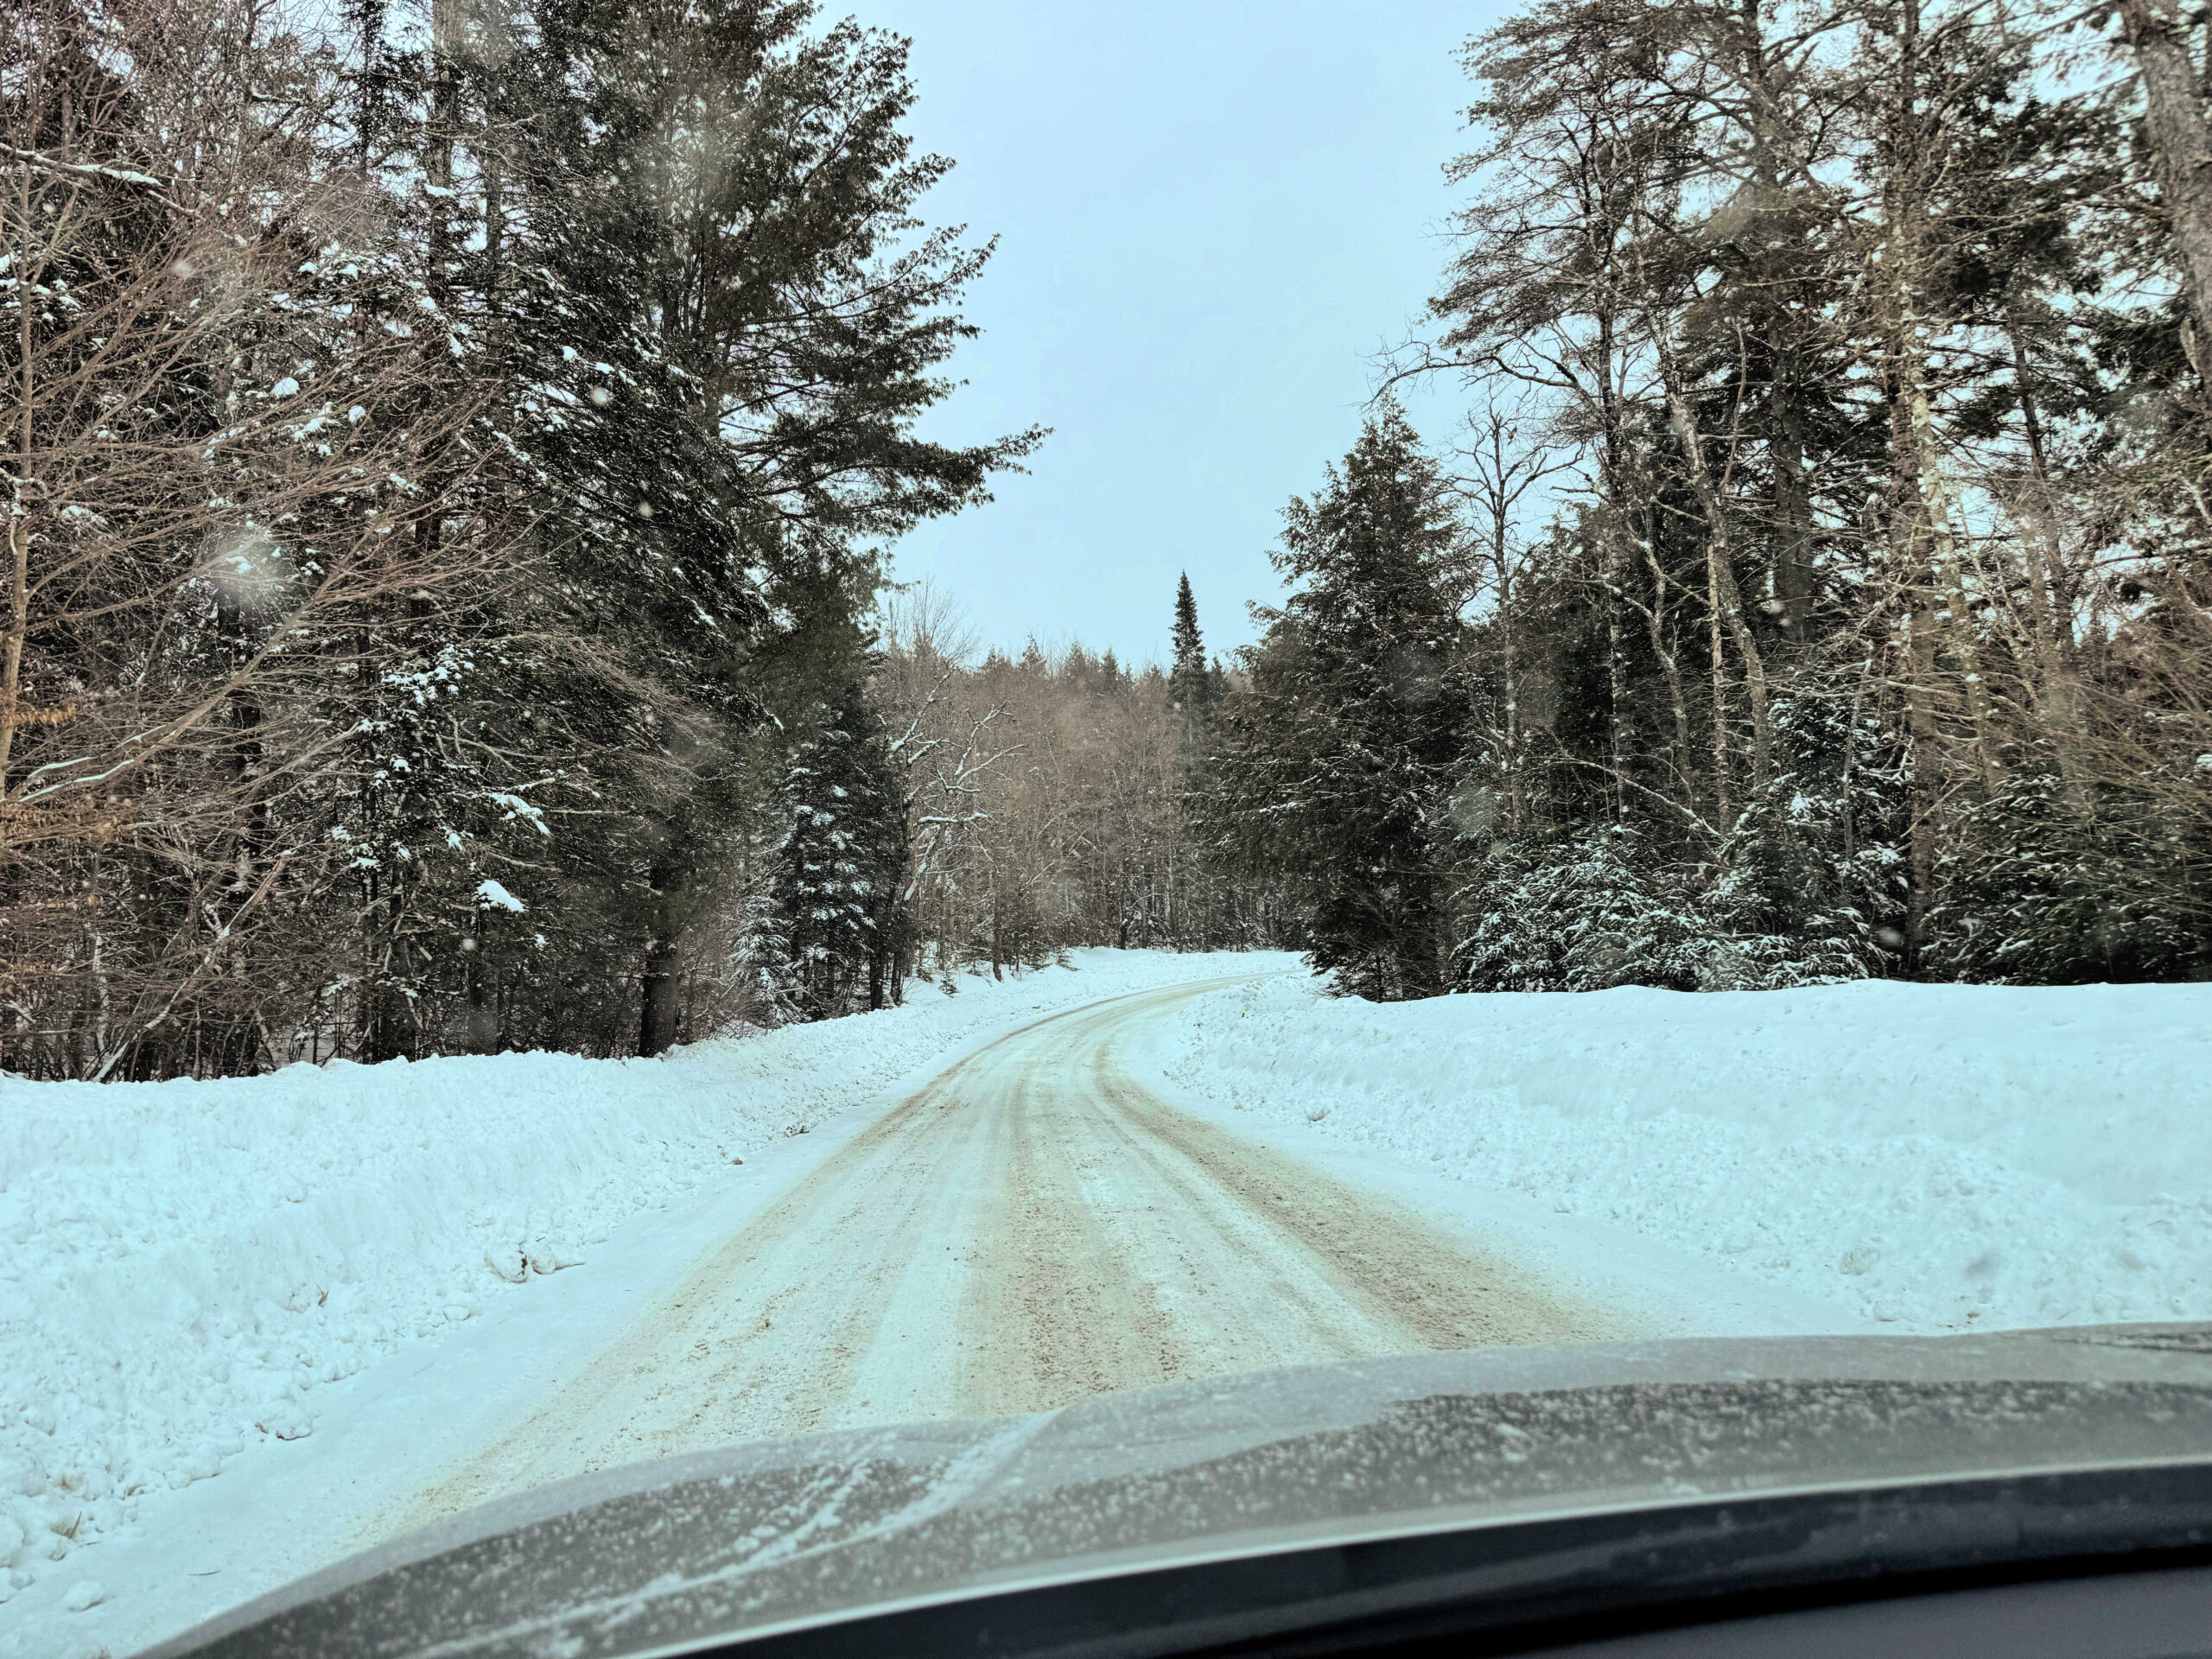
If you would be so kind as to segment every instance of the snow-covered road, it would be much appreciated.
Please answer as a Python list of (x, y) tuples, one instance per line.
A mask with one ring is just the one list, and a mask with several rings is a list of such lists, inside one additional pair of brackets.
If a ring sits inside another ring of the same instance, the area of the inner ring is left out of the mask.
[(994, 1415), (1058, 1407), (1109, 1390), (1332, 1357), (1629, 1335), (1611, 1315), (1394, 1202), (1167, 1104), (1135, 1079), (1122, 1052), (1157, 1014), (1220, 980), (1142, 993), (1047, 1019), (975, 1052), (893, 1109), (700, 1259), (686, 1278), (553, 1396), (374, 1530), (418, 1526), (487, 1499), (590, 1470), (768, 1436), (942, 1417)]

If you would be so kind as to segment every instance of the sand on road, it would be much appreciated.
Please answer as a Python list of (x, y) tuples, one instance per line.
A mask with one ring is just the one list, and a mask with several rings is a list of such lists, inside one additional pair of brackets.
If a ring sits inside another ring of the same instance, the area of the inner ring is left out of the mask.
[(765, 1438), (925, 1420), (990, 1416), (1055, 1408), (1097, 1394), (1279, 1365), (1495, 1344), (1535, 1344), (1627, 1336), (1620, 1319), (1546, 1286), (1535, 1274), (1379, 1196), (1171, 1105), (1134, 1080), (1124, 1053), (1150, 1017), (1176, 1000), (1236, 982), (1215, 980), (1125, 996), (1040, 1021), (969, 1055), (894, 1108), (701, 1259), (685, 1280), (556, 1392), (389, 1519), (398, 1530), (587, 1471)]

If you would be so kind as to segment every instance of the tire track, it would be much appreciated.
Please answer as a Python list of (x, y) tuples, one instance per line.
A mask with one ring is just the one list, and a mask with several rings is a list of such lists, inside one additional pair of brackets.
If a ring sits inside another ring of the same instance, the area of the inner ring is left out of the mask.
[(742, 1440), (881, 1423), (1052, 1408), (1101, 1392), (1287, 1363), (1496, 1343), (1551, 1342), (1634, 1334), (1504, 1259), (1299, 1160), (1249, 1141), (1154, 1096), (1129, 1075), (1122, 1046), (1158, 1008), (1235, 981), (1218, 980), (1128, 996), (1039, 1021), (969, 1056), (887, 1113), (700, 1260), (673, 1292), (649, 1306), (552, 1396), (419, 1496), (384, 1534), (584, 1471)]

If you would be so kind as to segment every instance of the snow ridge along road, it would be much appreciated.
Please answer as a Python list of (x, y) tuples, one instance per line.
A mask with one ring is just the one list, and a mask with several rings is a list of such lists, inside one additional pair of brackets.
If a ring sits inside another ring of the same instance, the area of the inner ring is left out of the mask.
[(1058, 1408), (1101, 1392), (1328, 1358), (1634, 1335), (1620, 1319), (1396, 1204), (1166, 1104), (1133, 1079), (1123, 1051), (1151, 1017), (1185, 998), (1239, 982), (1217, 979), (1135, 994), (1043, 1020), (975, 1052), (893, 1109), (705, 1256), (683, 1281), (549, 1400), (375, 1529), (380, 1535), (425, 1524), (490, 1499), (589, 1471), (755, 1439), (936, 1418), (987, 1416)]

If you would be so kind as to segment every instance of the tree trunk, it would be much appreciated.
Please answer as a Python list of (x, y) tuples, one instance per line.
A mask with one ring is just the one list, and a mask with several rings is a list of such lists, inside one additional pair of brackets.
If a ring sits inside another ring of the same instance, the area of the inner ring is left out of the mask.
[(2052, 742), (2069, 793), (2078, 798), (2082, 791), (2078, 747), (2078, 701), (2073, 677), (2071, 617), (2063, 613), (2060, 574), (2063, 568), (2063, 547), (2050, 475), (2040, 412), (2022, 334), (2008, 320), (2008, 334), (2013, 361), (2016, 397), (2022, 415), (2031, 465), (2028, 511), (2036, 531), (2027, 541), (2028, 563), (2025, 574), (2031, 639), (2039, 681), (2036, 702), (2045, 734)]
[[(1773, 469), (1776, 524), (1775, 593), (1784, 626), (1793, 642), (1803, 639), (1811, 590), (1812, 507), (1804, 461), (1805, 439), (1796, 319), (1788, 302), (1790, 250), (1762, 246), (1758, 257), (1761, 276), (1758, 308), (1770, 359), (1767, 421), (1769, 450)], [(1738, 20), (1745, 80), (1749, 94), (1753, 181), (1759, 193), (1758, 211), (1770, 212), (1784, 199), (1783, 152), (1789, 141), (1786, 119), (1775, 84), (1775, 67), (1764, 49), (1759, 0), (1741, 0)]]
[(454, 194), (454, 162), (460, 123), (460, 78), (458, 60), (462, 43), (461, 0), (430, 0), (432, 91), (424, 166), (425, 181), (431, 194), (427, 287), (442, 309), (451, 296), (451, 224), (457, 203)]
[[(1725, 792), (1728, 755), (1725, 734), (1725, 677), (1722, 662), (1721, 632), (1725, 626), (1741, 658), (1752, 727), (1751, 789), (1762, 789), (1771, 773), (1771, 727), (1769, 690), (1763, 658), (1745, 618), (1735, 575), (1725, 505), (1706, 467), (1701, 443), (1688, 405), (1670, 378), (1665, 390), (1671, 423), (1685, 455), (1691, 479), (1707, 520), (1708, 602), (1711, 608), (1717, 785)], [(1724, 795), (1720, 807), (1724, 831), (1729, 808)]]
[(1890, 404), (1889, 556), (1891, 576), (1903, 611), (1902, 663), (1910, 768), (1905, 968), (1916, 977), (1924, 963), (1929, 913), (1933, 906), (1939, 806), (1942, 799), (1944, 760), (1936, 700), (1938, 634), (1936, 597), (1937, 583), (1929, 494), (1922, 474), (1927, 401), (1922, 390), (1921, 284), (1925, 249), (1927, 170), (1936, 160), (1918, 99), (1920, 0), (1905, 0), (1897, 14), (1897, 56), (1888, 136), (1892, 162), (1883, 186), (1885, 234), (1879, 278), (1886, 317), (1885, 391)]
[[(28, 632), (29, 588), (29, 563), (31, 538), (27, 492), (34, 476), (34, 320), (37, 311), (28, 297), (44, 276), (43, 261), (22, 266), (18, 272), (18, 395), (17, 449), (9, 524), (9, 615), (3, 655), (0, 655), (0, 798), (4, 798), (20, 704), (21, 664)], [(19, 164), (17, 218), (25, 226), (32, 223), (31, 169), (27, 160)]]
[(1597, 370), (1603, 378), (1601, 401), (1605, 420), (1604, 469), (1609, 494), (1612, 497), (1605, 559), (1606, 599), (1609, 787), (1615, 821), (1624, 821), (1626, 803), (1625, 767), (1626, 666), (1621, 615), (1621, 587), (1626, 568), (1622, 455), (1622, 412), (1615, 395), (1614, 365), (1616, 345), (1612, 301), (1608, 297), (1600, 308)]
[(1410, 875), (1405, 880), (1406, 907), (1396, 963), (1397, 995), (1406, 1000), (1425, 999), (1440, 994), (1446, 986), (1441, 969), (1441, 934), (1432, 882)]
[(466, 943), (464, 971), (466, 1014), (465, 1041), (469, 1053), (487, 1054), (498, 1052), (499, 1042), (499, 1019), (495, 999), (488, 993), (486, 964), (486, 918), (480, 911), (472, 918), (470, 934)]
[(1720, 543), (1717, 536), (1707, 535), (1707, 597), (1713, 783), (1716, 828), (1726, 836), (1733, 821), (1727, 703), (1719, 585)]
[[(12, 518), (9, 526), (10, 560), (9, 616), (3, 652), (0, 652), (0, 798), (4, 798), (14, 738), (21, 706), (20, 677), (22, 653), (28, 633), (29, 529), (26, 518)], [(28, 315), (32, 308), (27, 304), (21, 308)], [(25, 422), (29, 418), (27, 406)]]
[(1812, 513), (1810, 492), (1805, 471), (1802, 396), (1797, 382), (1797, 353), (1794, 342), (1782, 344), (1775, 352), (1775, 370), (1770, 395), (1774, 414), (1770, 447), (1774, 465), (1776, 504), (1779, 533), (1775, 566), (1776, 592), (1784, 626), (1792, 642), (1802, 642), (1809, 617), (1812, 590)]
[(1527, 815), (1526, 785), (1520, 755), (1520, 680), (1515, 629), (1510, 613), (1510, 592), (1505, 577), (1500, 576), (1500, 613), (1504, 624), (1498, 630), (1502, 644), (1501, 680), (1503, 702), (1503, 753), (1508, 790), (1508, 819), (1510, 830), (1516, 838), (1525, 829)]
[(1646, 613), (1649, 644), (1667, 683), (1674, 733), (1673, 747), (1677, 773), (1687, 793), (1693, 773), (1692, 736), (1679, 651), (1669, 642), (1663, 620), (1666, 603), (1666, 577), (1654, 550), (1656, 508), (1646, 508), (1645, 556), (1653, 577), (1653, 600)]
[[(242, 895), (251, 892), (272, 848), (268, 806), (258, 790), (263, 756), (261, 701), (246, 672), (253, 652), (245, 636), (247, 616), (233, 588), (218, 588), (217, 631), (228, 658), (232, 680), (226, 696), (231, 738), (225, 761), (231, 810), (241, 819), (232, 861), (235, 870), (232, 890)], [(248, 1052), (261, 1026), (258, 978), (253, 966), (251, 933), (234, 933), (227, 943), (228, 970), (238, 988), (238, 1002), (229, 1014), (235, 1028), (225, 1036), (227, 1044)]]
[(683, 878), (682, 867), (671, 849), (657, 858), (648, 875), (654, 893), (652, 935), (647, 943), (641, 980), (641, 1018), (638, 1047), (640, 1056), (660, 1054), (676, 1042), (679, 1023), (680, 1002), (679, 949), (680, 911)]
[(1616, 522), (1607, 536), (1605, 598), (1608, 679), (1609, 787), (1615, 822), (1626, 820), (1626, 711), (1629, 701), (1626, 680), (1626, 655), (1624, 645), (1621, 588), (1627, 563), (1624, 536)]
[(2183, 276), (2189, 320), (2183, 344), (2201, 378), (2207, 378), (2207, 353), (2212, 353), (2212, 135), (2183, 35), (2184, 25), (2175, 0), (2119, 0), (2116, 9), (2139, 71), (2145, 106), (2145, 125)]
[(1936, 626), (1929, 588), (1924, 585), (1907, 619), (1907, 713), (1911, 770), (1908, 858), (1906, 964), (1909, 973), (1918, 976), (1925, 945), (1927, 918), (1932, 903), (1936, 865), (1940, 741), (1929, 686), (1935, 672)]
[(1994, 789), (1997, 779), (1986, 688), (1980, 672), (1979, 644), (1964, 588), (1962, 565), (1952, 530), (1946, 473), (1932, 440), (1932, 420), (1924, 386), (1916, 377), (1911, 393), (1911, 429), (1917, 452), (1915, 466), (1929, 532), (1935, 570), (1943, 586), (1944, 614), (1968, 713), (1975, 760), (1986, 787)]
[(412, 1055), (418, 1032), (409, 1001), (397, 987), (410, 974), (405, 868), (395, 859), (387, 859), (384, 868), (370, 872), (362, 919), (365, 969), (358, 1058), (366, 1065)]

